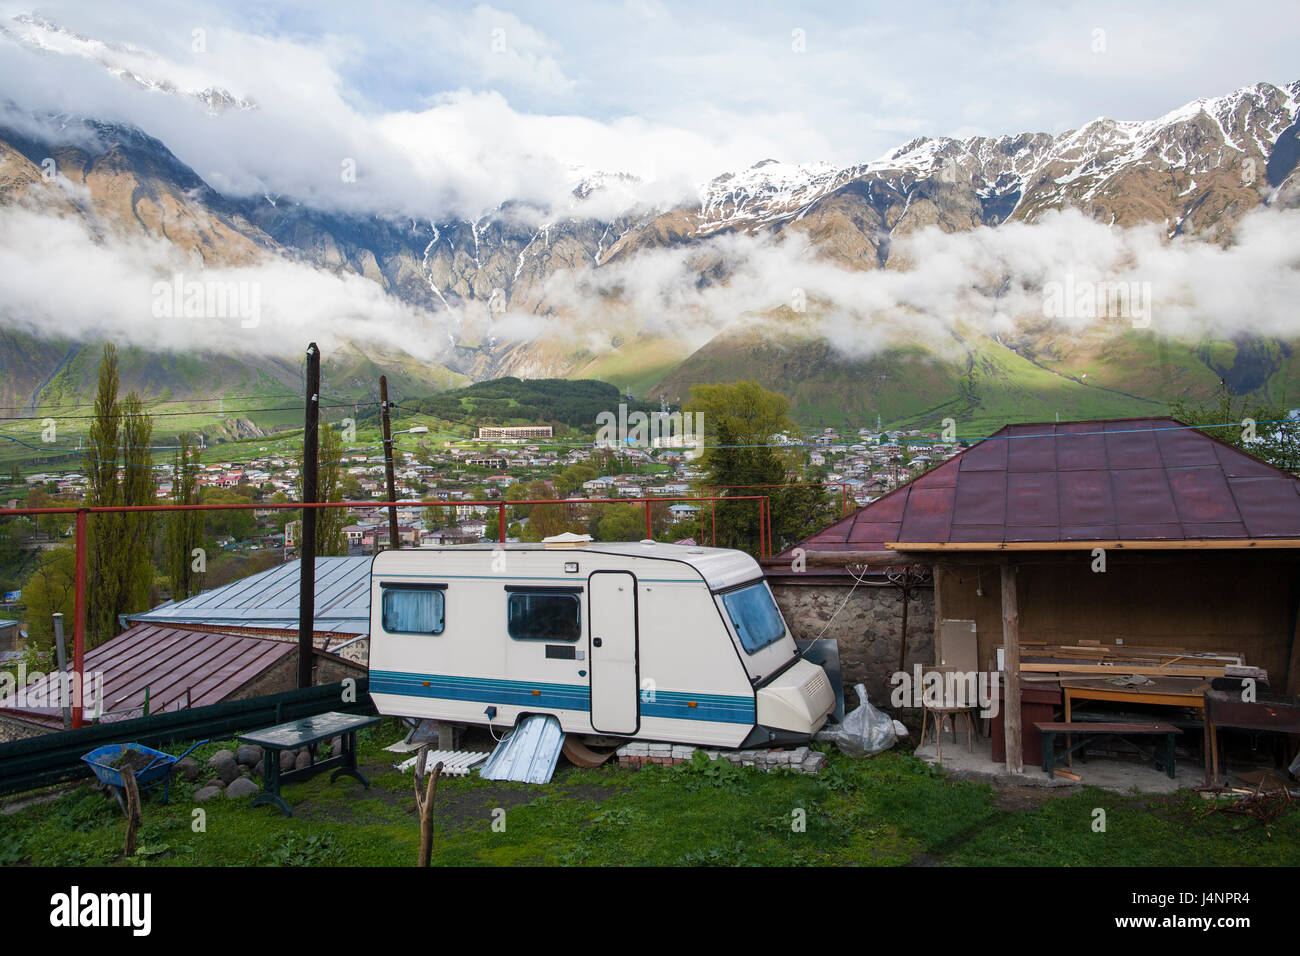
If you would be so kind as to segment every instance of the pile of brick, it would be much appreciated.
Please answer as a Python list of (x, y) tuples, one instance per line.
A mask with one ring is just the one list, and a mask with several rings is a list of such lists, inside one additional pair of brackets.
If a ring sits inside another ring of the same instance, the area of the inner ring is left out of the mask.
[(662, 743), (632, 742), (619, 748), (616, 752), (620, 767), (637, 768), (649, 764), (670, 766), (690, 762), (696, 750), (701, 749), (710, 760), (723, 759), (737, 765), (769, 771), (780, 767), (808, 774), (817, 774), (826, 763), (826, 755), (804, 746), (789, 750), (781, 749), (721, 750), (698, 748), (686, 745)]

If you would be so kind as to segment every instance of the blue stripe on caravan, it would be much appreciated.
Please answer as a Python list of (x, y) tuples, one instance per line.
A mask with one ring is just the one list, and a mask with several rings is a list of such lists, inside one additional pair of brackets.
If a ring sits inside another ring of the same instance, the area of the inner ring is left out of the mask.
[(750, 725), (756, 722), (755, 700), (751, 697), (700, 694), (657, 690), (643, 692), (641, 699), (642, 716), (745, 724)]
[(586, 711), (590, 711), (590, 695), (588, 686), (533, 682), (382, 671), (372, 671), (370, 675), (370, 691), (374, 693), (503, 704), (539, 706)]
[[(587, 685), (571, 685), (458, 676), (382, 671), (371, 671), (370, 688), (372, 693), (419, 697), (590, 711), (590, 691)], [(755, 700), (750, 697), (656, 690), (642, 692), (640, 704), (642, 716), (752, 725), (756, 720)]]

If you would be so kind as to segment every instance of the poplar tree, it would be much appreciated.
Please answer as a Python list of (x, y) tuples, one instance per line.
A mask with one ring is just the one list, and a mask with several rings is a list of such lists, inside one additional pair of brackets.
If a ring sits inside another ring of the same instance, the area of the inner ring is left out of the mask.
[[(178, 511), (168, 513), (165, 536), (166, 571), (173, 600), (181, 600), (199, 592), (203, 564), (196, 568), (194, 550), (203, 547), (205, 528), (205, 513), (201, 511)], [(201, 449), (197, 444), (192, 444), (188, 434), (182, 434), (179, 439), (179, 447), (173, 460), (173, 503), (179, 505), (192, 505), (200, 503), (197, 479), (199, 473)]]
[[(341, 435), (323, 421), (319, 427), (317, 491), (320, 502), (338, 502), (343, 500), (342, 464), (343, 454)], [(346, 522), (345, 510), (340, 508), (321, 508), (316, 510), (315, 555), (320, 556), (339, 556), (347, 554), (347, 546), (343, 528)], [(297, 486), (299, 499), (303, 500), (303, 477), (305, 458), (301, 445), (298, 458), (300, 466)]]
[[(100, 363), (94, 417), (87, 440), (84, 467), (88, 480), (86, 504), (91, 507), (154, 504), (155, 486), (149, 449), (153, 424), (138, 395), (133, 392), (120, 402), (117, 397), (120, 384), (116, 347), (107, 343)], [(87, 530), (87, 647), (94, 647), (117, 634), (119, 616), (147, 608), (153, 573), (151, 557), (154, 515), (147, 512), (91, 514)]]

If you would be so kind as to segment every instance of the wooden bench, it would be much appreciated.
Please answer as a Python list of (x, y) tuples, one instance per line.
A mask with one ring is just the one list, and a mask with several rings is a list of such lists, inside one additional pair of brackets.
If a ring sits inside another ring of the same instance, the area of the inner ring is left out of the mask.
[[(1175, 737), (1181, 733), (1181, 729), (1168, 722), (1144, 722), (1118, 723), (1073, 721), (1075, 722), (1037, 722), (1033, 725), (1043, 736), (1043, 771), (1050, 775), (1054, 774), (1058, 758), (1077, 752), (1086, 761), (1086, 748), (1101, 738), (1138, 736), (1158, 738), (1154, 751), (1150, 754), (1157, 767), (1164, 770), (1172, 780), (1175, 775)], [(1067, 735), (1067, 744), (1059, 755), (1056, 750), (1055, 742), (1058, 735)]]

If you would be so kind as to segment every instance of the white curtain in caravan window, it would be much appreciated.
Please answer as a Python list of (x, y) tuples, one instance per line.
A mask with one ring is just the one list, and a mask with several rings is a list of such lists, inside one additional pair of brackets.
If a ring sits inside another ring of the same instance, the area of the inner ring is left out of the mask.
[(444, 594), (441, 590), (409, 589), (385, 590), (383, 597), (383, 630), (393, 633), (418, 633), (437, 634), (443, 631)]

